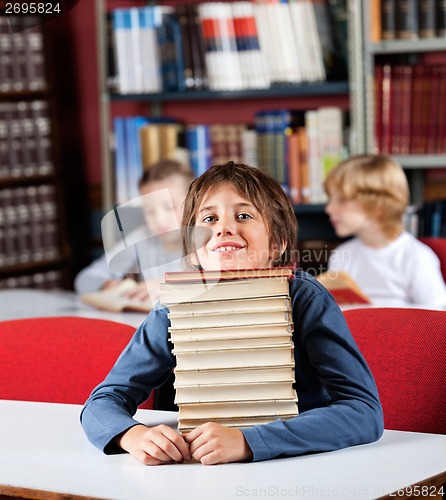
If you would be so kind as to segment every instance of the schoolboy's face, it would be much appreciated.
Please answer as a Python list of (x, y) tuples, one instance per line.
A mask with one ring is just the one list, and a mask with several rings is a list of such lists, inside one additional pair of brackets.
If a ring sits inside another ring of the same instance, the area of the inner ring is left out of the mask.
[(141, 187), (141, 193), (143, 197), (144, 220), (151, 231), (161, 239), (164, 243), (168, 243), (172, 240), (179, 241), (180, 235), (179, 231), (182, 215), (182, 208), (187, 190), (186, 182), (181, 176), (175, 175), (159, 181), (153, 181)]
[(329, 192), (329, 200), (325, 208), (326, 213), (330, 216), (330, 221), (333, 226), (337, 236), (341, 237), (356, 236), (360, 236), (369, 230), (374, 221), (362, 207), (355, 200), (343, 198), (340, 194), (333, 190)]
[(221, 270), (262, 268), (271, 266), (268, 230), (265, 221), (252, 203), (243, 197), (229, 184), (222, 184), (209, 191), (198, 208), (196, 220), (196, 226), (210, 228), (210, 235), (206, 242), (197, 250), (198, 262), (205, 270), (217, 269)]

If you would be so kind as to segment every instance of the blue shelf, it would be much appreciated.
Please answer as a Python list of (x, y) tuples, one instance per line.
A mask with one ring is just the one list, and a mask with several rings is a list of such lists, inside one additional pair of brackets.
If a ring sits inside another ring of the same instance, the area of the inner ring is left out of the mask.
[(111, 101), (144, 101), (157, 102), (182, 101), (227, 100), (289, 97), (310, 96), (339, 95), (348, 95), (349, 91), (349, 86), (348, 82), (341, 81), (339, 82), (325, 82), (314, 84), (307, 84), (283, 86), (274, 86), (267, 89), (254, 89), (235, 91), (213, 91), (209, 90), (181, 92), (152, 93), (148, 94), (121, 94), (111, 93), (109, 96)]

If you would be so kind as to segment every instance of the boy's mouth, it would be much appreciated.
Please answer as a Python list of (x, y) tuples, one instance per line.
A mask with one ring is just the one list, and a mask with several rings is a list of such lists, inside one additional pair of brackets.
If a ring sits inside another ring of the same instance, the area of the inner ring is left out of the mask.
[(221, 243), (215, 246), (212, 250), (212, 251), (217, 253), (230, 252), (234, 252), (244, 248), (244, 246), (237, 243), (231, 242), (224, 242), (226, 243)]

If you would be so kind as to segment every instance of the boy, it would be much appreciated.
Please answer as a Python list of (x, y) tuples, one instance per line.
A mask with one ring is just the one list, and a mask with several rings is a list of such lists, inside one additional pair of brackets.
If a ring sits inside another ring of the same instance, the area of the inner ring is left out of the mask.
[[(74, 289), (80, 294), (108, 289), (117, 285), (129, 274), (139, 274), (145, 269), (158, 267), (169, 261), (169, 270), (181, 270), (181, 243), (179, 227), (182, 211), (182, 205), (190, 183), (195, 178), (192, 170), (176, 160), (164, 159), (154, 164), (145, 171), (140, 181), (139, 185), (143, 203), (143, 209), (146, 226), (139, 227), (127, 236), (128, 241), (142, 242), (144, 249), (140, 252), (144, 265), (144, 269), (139, 269), (136, 259), (136, 252), (121, 260), (118, 271), (110, 268), (106, 255), (101, 256), (80, 272), (75, 278)], [(159, 295), (159, 284), (162, 277), (155, 274), (151, 279), (146, 279), (128, 293), (129, 297), (136, 300), (156, 302)], [(112, 248), (109, 252), (113, 255), (120, 253)]]
[[(149, 395), (152, 390), (164, 382), (176, 364), (168, 338), (168, 309), (157, 304), (140, 327), (105, 380), (92, 392), (81, 413), (81, 423), (90, 441), (107, 454), (124, 450), (146, 465), (156, 465), (189, 460), (193, 457), (205, 465), (251, 460), (255, 461), (337, 449), (378, 439), (383, 431), (382, 411), (373, 378), (349, 331), (343, 315), (331, 296), (316, 280), (305, 273), (297, 273), (290, 285), (294, 329), (295, 381), (300, 415), (285, 421), (279, 419), (271, 423), (244, 429), (229, 428), (210, 421), (183, 435), (163, 424), (148, 428), (132, 418), (137, 408)], [(297, 242), (297, 222), (290, 202), (279, 183), (256, 168), (232, 162), (213, 166), (192, 183), (184, 204), (182, 227), (183, 250), (187, 261), (195, 268), (237, 269), (288, 266), (294, 261)], [(208, 236), (196, 247), (196, 230)]]
[(328, 264), (329, 271), (343, 271), (348, 273), (375, 305), (382, 306), (400, 306), (415, 305), (432, 308), (441, 308), (446, 306), (446, 287), (441, 274), (439, 260), (432, 250), (404, 230), (402, 218), (409, 201), (409, 190), (406, 177), (401, 166), (388, 156), (380, 155), (358, 155), (345, 160), (335, 167), (327, 176), (325, 186), (329, 199), (326, 209), (338, 237), (355, 237), (339, 246), (331, 253)]

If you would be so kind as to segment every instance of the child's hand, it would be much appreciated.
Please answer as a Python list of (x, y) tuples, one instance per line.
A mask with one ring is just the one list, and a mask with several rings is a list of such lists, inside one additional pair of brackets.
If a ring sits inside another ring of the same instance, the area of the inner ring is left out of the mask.
[(208, 422), (198, 427), (184, 436), (185, 441), (189, 444), (189, 449), (194, 458), (203, 464), (208, 465), (251, 460), (253, 456), (252, 452), (243, 435), (240, 430), (226, 427), (212, 422)]
[(141, 424), (130, 428), (119, 437), (116, 441), (118, 445), (133, 456), (137, 460), (146, 465), (159, 465), (172, 462), (181, 462), (191, 460), (192, 457), (187, 444), (182, 436), (169, 426), (165, 425), (160, 425), (149, 428)]

